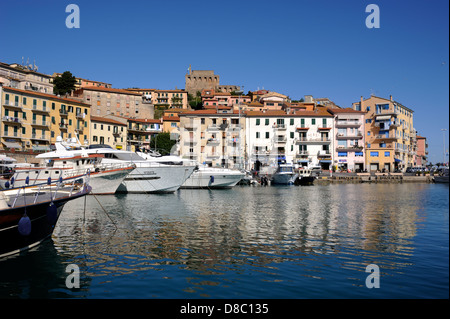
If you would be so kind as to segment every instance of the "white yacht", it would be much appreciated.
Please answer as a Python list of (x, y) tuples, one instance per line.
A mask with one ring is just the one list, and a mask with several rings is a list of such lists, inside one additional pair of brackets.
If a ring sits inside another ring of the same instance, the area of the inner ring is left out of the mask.
[(174, 192), (179, 189), (182, 184), (190, 177), (196, 166), (192, 163), (181, 161), (177, 161), (177, 157), (164, 157), (166, 156), (157, 157), (145, 156), (145, 153), (139, 153), (128, 151), (113, 149), (104, 145), (91, 145), (85, 150), (90, 154), (100, 154), (104, 156), (103, 162), (108, 163), (127, 163), (135, 165), (135, 169), (124, 179), (117, 192), (136, 193), (169, 193)]
[(203, 165), (199, 165), (198, 167), (192, 174), (184, 183), (180, 188), (208, 188), (212, 189), (225, 188), (231, 188), (235, 186), (241, 179), (245, 177), (245, 173), (237, 170), (222, 168), (210, 167)]
[(9, 175), (5, 176), (0, 179), (0, 187), (4, 189), (11, 187), (20, 187), (28, 185), (33, 185), (41, 183), (51, 183), (57, 180), (65, 180), (74, 178), (89, 173), (90, 177), (90, 184), (92, 188), (92, 194), (114, 194), (126, 176), (134, 170), (135, 166), (129, 163), (104, 163), (102, 155), (92, 154), (88, 154), (81, 149), (67, 149), (61, 138), (57, 138), (55, 145), (56, 149), (55, 151), (40, 154), (35, 157), (42, 160), (39, 166), (24, 165), (17, 163), (13, 168)]

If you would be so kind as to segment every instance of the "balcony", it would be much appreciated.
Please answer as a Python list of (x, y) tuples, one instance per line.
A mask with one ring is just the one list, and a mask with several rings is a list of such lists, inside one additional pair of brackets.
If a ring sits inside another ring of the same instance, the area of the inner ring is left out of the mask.
[(68, 124), (63, 123), (59, 123), (59, 127), (61, 131), (61, 129), (66, 130), (68, 129)]
[(301, 126), (297, 126), (296, 129), (297, 130), (301, 130), (301, 131), (305, 130), (309, 130), (309, 127), (307, 127), (304, 125), (299, 125)]
[(220, 144), (220, 143), (219, 139), (215, 138), (209, 138), (207, 141), (207, 145), (215, 146)]
[(60, 116), (64, 116), (67, 117), (68, 115), (68, 114), (67, 110), (63, 109), (61, 109), (59, 110)]
[(83, 113), (80, 112), (76, 114), (76, 118), (79, 119), (84, 120), (86, 116), (86, 115), (87, 114)]
[(33, 105), (32, 107), (32, 111), (36, 112), (49, 113), (50, 113), (50, 108), (48, 108), (45, 106), (41, 106)]
[(31, 139), (36, 140), (42, 140), (47, 141), (49, 140), (49, 136), (48, 136), (44, 134), (32, 134)]
[(389, 108), (391, 109), (384, 110), (386, 109), (380, 110), (378, 110), (375, 115), (375, 117), (385, 116), (389, 115), (394, 116), (396, 116), (400, 114), (400, 111)]
[(239, 131), (241, 128), (240, 124), (231, 124), (229, 128), (231, 131)]
[(219, 126), (216, 124), (211, 124), (213, 125), (209, 125), (207, 128), (207, 131), (214, 132), (216, 132), (220, 130), (220, 126)]
[(275, 138), (274, 139), (274, 143), (277, 144), (284, 144), (288, 141), (287, 140), (286, 136), (279, 136)]
[(336, 123), (336, 127), (360, 127), (362, 124), (363, 123), (359, 121), (343, 120), (338, 120)]
[(300, 137), (293, 140), (296, 145), (305, 144), (310, 144), (308, 143), (314, 144), (312, 143), (321, 144), (326, 144), (331, 143), (331, 138), (329, 137), (320, 137), (316, 138), (306, 137)]
[(286, 125), (284, 124), (276, 124), (271, 127), (274, 128), (276, 130), (281, 130), (285, 131), (286, 129)]
[(20, 139), (22, 138), (22, 134), (17, 131), (13, 132), (4, 131), (2, 137), (7, 138), (16, 138)]
[(50, 123), (45, 121), (41, 121), (33, 120), (31, 124), (33, 125), (31, 126), (37, 126), (42, 127), (49, 128), (50, 124)]
[(376, 140), (394, 140), (398, 138), (392, 135), (385, 135), (381, 134), (383, 135), (376, 135), (374, 136)]
[(342, 151), (355, 152), (359, 152), (363, 151), (363, 146), (357, 145), (353, 145), (345, 146), (339, 145), (336, 147), (336, 151)]
[(78, 127), (75, 129), (75, 132), (80, 134), (81, 133), (84, 131), (84, 127), (82, 126)]
[(337, 139), (361, 139), (363, 136), (361, 132), (356, 133), (358, 134), (349, 134), (337, 133), (336, 136)]
[(21, 111), (22, 107), (19, 103), (20, 102), (13, 102), (9, 100), (5, 100), (5, 102), (3, 104), (4, 106), (16, 109), (20, 109)]
[(20, 118), (16, 117), (7, 116), (3, 116), (2, 119), (2, 121), (6, 122), (10, 124), (12, 123), (13, 124), (22, 124), (22, 120)]
[(320, 150), (319, 152), (318, 150), (317, 156), (320, 157), (330, 157), (331, 155), (331, 151), (329, 150)]

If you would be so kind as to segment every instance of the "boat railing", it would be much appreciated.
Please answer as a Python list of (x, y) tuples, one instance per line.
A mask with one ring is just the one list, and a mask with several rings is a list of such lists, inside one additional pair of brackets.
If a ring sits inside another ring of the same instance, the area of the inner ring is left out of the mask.
[[(88, 170), (84, 175), (64, 179), (60, 178), (53, 182), (40, 183), (36, 184), (4, 189), (0, 190), (6, 197), (12, 199), (12, 203), (9, 208), (15, 208), (17, 201), (21, 196), (25, 196), (29, 194), (33, 195), (33, 200), (28, 204), (36, 204), (40, 196), (47, 195), (47, 191), (50, 191), (50, 197), (51, 201), (57, 200), (57, 195), (64, 195), (71, 197), (74, 190), (77, 190), (87, 186), (89, 182), (90, 174)], [(80, 184), (80, 178), (82, 181)]]

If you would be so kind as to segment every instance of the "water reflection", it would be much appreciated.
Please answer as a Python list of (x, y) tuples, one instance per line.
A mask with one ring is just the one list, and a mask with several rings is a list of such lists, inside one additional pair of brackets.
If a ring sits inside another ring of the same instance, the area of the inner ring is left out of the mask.
[[(366, 265), (373, 263), (379, 265), (385, 275), (393, 276), (403, 273), (403, 269), (411, 265), (416, 246), (414, 240), (420, 227), (426, 220), (424, 204), (428, 185), (350, 184), (308, 187), (274, 187), (258, 188), (246, 187), (220, 191), (198, 190), (181, 190), (175, 194), (160, 196), (133, 194), (126, 195), (89, 197), (71, 202), (67, 205), (54, 233), (52, 244), (54, 259), (60, 259), (62, 265), (77, 263), (82, 269), (82, 289), (74, 293), (61, 286), (61, 279), (52, 291), (61, 295), (81, 297), (161, 297), (165, 298), (193, 296), (198, 297), (294, 297), (308, 291), (307, 296), (317, 297), (320, 292), (316, 280), (326, 281), (328, 291), (342, 289), (343, 284), (358, 287), (364, 285)], [(66, 275), (60, 268), (60, 277), (64, 279)]]

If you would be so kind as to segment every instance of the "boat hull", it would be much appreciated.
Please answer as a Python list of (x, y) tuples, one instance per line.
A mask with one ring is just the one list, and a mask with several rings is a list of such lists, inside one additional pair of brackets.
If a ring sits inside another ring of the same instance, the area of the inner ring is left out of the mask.
[[(221, 174), (220, 172), (215, 173), (213, 172), (194, 171), (181, 187), (183, 189), (209, 188), (212, 189), (225, 189), (234, 187), (245, 175), (242, 173)], [(213, 176), (214, 178), (210, 177)]]
[[(32, 205), (27, 205), (26, 208), (21, 207), (6, 209), (0, 211), (0, 258), (27, 250), (36, 246), (49, 237), (52, 233), (64, 206), (67, 202), (82, 196), (87, 195), (85, 191), (71, 196), (54, 200), (53, 204), (56, 208), (56, 215), (51, 217), (47, 210), (50, 204), (50, 201), (39, 203)], [(31, 232), (27, 235), (22, 235), (19, 231), (19, 222), (26, 212), (31, 222)]]
[(271, 183), (277, 185), (287, 185), (292, 184), (292, 180), (295, 174), (279, 174), (277, 173), (273, 175)]
[(448, 185), (449, 181), (449, 176), (434, 176), (434, 182), (437, 183), (447, 183)]
[(160, 165), (156, 166), (146, 166), (136, 167), (123, 181), (117, 191), (121, 193), (172, 193), (179, 189), (182, 184), (187, 180), (192, 173), (195, 167), (194, 166), (176, 165)]

